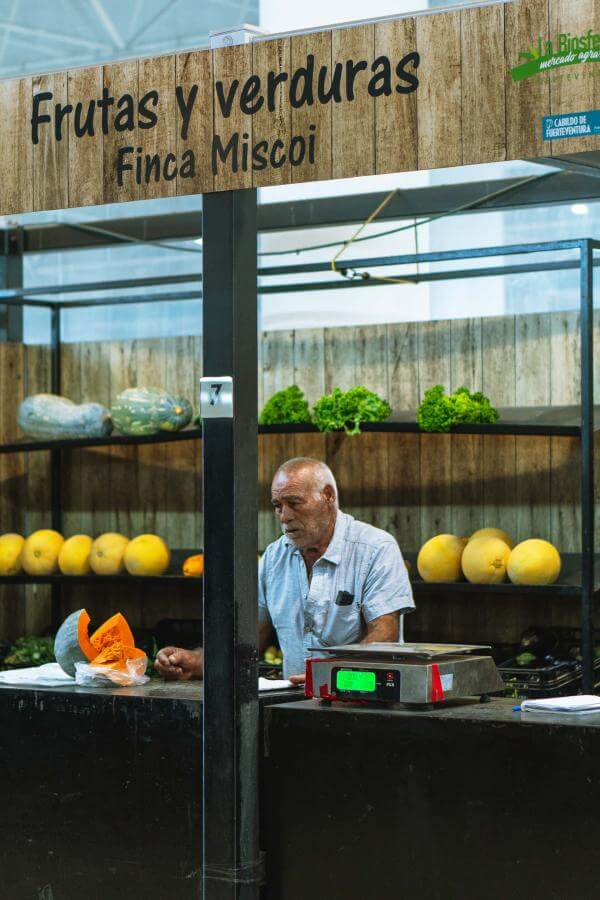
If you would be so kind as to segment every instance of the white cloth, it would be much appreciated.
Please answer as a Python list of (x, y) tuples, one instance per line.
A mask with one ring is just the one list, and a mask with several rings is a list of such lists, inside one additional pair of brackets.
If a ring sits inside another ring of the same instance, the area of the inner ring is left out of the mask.
[(60, 667), (58, 663), (49, 663), (37, 667), (9, 670), (0, 672), (0, 684), (28, 687), (32, 687), (39, 686), (43, 687), (54, 686), (62, 686), (68, 684), (74, 684), (74, 679), (63, 671)]

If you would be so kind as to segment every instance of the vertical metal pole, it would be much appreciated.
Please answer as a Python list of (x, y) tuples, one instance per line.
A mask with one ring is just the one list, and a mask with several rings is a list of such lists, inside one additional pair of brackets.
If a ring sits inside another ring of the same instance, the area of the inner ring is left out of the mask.
[[(23, 231), (21, 227), (4, 231), (2, 253), (0, 257), (0, 283), (3, 288), (21, 288), (23, 284)], [(3, 304), (0, 308), (3, 314), (4, 324), (0, 331), (0, 339), (8, 341), (23, 342), (23, 306), (11, 304)]]
[(205, 376), (233, 376), (234, 413), (231, 419), (203, 419), (203, 473), (205, 569), (203, 583), (204, 654), (203, 753), (204, 778), (203, 791), (203, 897), (207, 900), (250, 900), (258, 897), (258, 776), (257, 521), (257, 356), (256, 191), (242, 190), (215, 193), (203, 196), (203, 372)]
[(581, 299), (581, 494), (582, 536), (582, 602), (581, 611), (583, 676), (582, 685), (584, 692), (589, 693), (594, 689), (594, 650), (593, 627), (594, 581), (595, 572), (594, 561), (594, 441), (593, 354), (593, 251), (589, 241), (583, 241), (581, 247), (580, 293)]
[[(62, 475), (61, 471), (62, 455), (60, 450), (51, 450), (50, 454), (51, 476), (51, 527), (55, 530), (60, 532), (62, 527)], [(59, 305), (51, 308), (51, 392), (55, 394), (61, 394), (61, 311)], [(54, 631), (59, 627), (61, 620), (61, 593), (59, 584), (53, 584), (51, 588), (51, 607), (52, 627)]]

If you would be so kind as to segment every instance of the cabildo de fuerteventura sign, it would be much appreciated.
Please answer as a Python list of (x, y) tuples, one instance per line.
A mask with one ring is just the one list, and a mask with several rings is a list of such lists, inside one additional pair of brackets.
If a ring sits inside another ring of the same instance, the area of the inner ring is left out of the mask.
[[(556, 125), (544, 134), (538, 125), (543, 117), (559, 122), (576, 110), (596, 109), (600, 21), (598, 0), (485, 0), (455, 8), (341, 26), (321, 31), (274, 36), (254, 35), (248, 43), (130, 60), (0, 82), (0, 215), (188, 194), (465, 165), (600, 149), (600, 137), (593, 128), (584, 134), (559, 131), (583, 124)], [(566, 77), (567, 66), (577, 77)]]

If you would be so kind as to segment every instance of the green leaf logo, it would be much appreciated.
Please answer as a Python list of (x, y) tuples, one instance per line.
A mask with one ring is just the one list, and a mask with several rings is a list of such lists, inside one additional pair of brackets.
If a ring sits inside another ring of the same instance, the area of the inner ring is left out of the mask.
[(527, 52), (520, 52), (519, 56), (529, 61), (532, 61), (539, 58), (539, 54), (537, 50), (533, 47)]

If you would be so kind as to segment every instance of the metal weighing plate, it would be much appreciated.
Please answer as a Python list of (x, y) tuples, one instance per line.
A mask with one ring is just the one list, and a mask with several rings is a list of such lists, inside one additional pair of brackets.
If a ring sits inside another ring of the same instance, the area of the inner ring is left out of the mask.
[(412, 657), (428, 659), (458, 655), (462, 655), (473, 651), (492, 650), (489, 645), (407, 643), (403, 644), (389, 642), (382, 643), (337, 645), (329, 647), (309, 648), (314, 653), (327, 653), (342, 654), (346, 656), (357, 656), (375, 658), (403, 658)]

